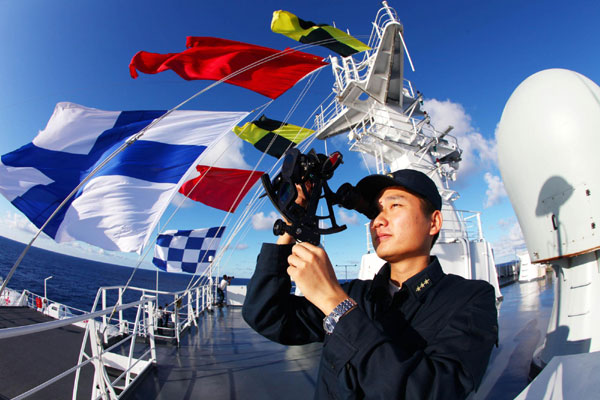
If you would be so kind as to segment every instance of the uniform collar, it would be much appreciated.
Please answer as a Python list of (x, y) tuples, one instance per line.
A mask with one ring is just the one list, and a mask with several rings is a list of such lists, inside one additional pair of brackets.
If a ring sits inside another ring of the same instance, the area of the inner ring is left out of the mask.
[[(431, 256), (430, 262), (426, 268), (404, 282), (401, 290), (408, 290), (417, 300), (424, 301), (426, 295), (433, 286), (445, 275), (436, 256)], [(387, 262), (374, 277), (371, 291), (371, 295), (376, 297), (385, 296), (390, 297), (388, 288), (391, 274), (391, 267)]]
[(403, 287), (407, 287), (410, 292), (420, 301), (424, 301), (425, 298), (430, 289), (444, 276), (441, 266), (437, 257), (435, 256), (430, 257), (430, 262), (426, 268), (410, 278), (403, 283)]

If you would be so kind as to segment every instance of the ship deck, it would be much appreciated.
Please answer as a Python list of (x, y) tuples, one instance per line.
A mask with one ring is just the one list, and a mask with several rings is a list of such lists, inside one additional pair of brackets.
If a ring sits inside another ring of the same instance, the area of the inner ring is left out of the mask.
[[(43, 332), (9, 338), (0, 340), (0, 399), (8, 399), (17, 396), (73, 367), (77, 362), (85, 330), (72, 325)], [(0, 329), (33, 324), (55, 320), (29, 307), (0, 307)], [(64, 399), (72, 397), (74, 378), (74, 374), (70, 374), (65, 377), (27, 398), (30, 399)], [(90, 364), (82, 368), (78, 390), (78, 398), (89, 399), (92, 392), (93, 368)]]
[[(182, 341), (179, 349), (173, 346), (161, 345), (158, 350), (158, 368), (148, 374), (130, 397), (134, 399), (185, 399), (198, 398), (231, 399), (255, 398), (266, 399), (307, 399), (313, 396), (320, 352), (321, 343), (304, 346), (285, 346), (274, 343), (256, 333), (243, 321), (240, 307), (217, 308), (212, 314), (206, 313), (200, 318), (198, 328), (192, 328)], [(534, 352), (544, 339), (553, 300), (552, 279), (549, 274), (547, 279), (524, 283), (516, 283), (502, 288), (504, 300), (500, 310), (499, 323), (499, 346), (493, 350), (487, 373), (478, 391), (469, 399), (513, 399), (527, 386), (530, 363)]]
[(553, 283), (554, 279), (553, 274), (548, 274), (545, 279), (522, 283), (517, 282), (513, 284), (502, 288), (503, 300), (500, 310), (499, 319), (499, 346), (493, 350), (486, 374), (478, 391), (471, 399), (501, 400), (506, 399), (514, 399), (529, 383), (528, 379), (531, 361), (535, 350), (542, 345), (545, 337), (554, 299)]
[(302, 346), (284, 346), (270, 341), (254, 332), (243, 320), (240, 307), (224, 307), (215, 309), (212, 313), (203, 313), (198, 322), (198, 327), (192, 327), (182, 339), (179, 348), (172, 345), (157, 345), (158, 367), (148, 373), (128, 398), (133, 399), (193, 399), (200, 398), (223, 399), (245, 399), (249, 398), (272, 399), (306, 399), (312, 397), (322, 344), (318, 343)]
[[(190, 399), (194, 398), (235, 399), (255, 398), (266, 399), (305, 399), (313, 396), (321, 348), (320, 343), (303, 346), (284, 346), (270, 341), (257, 334), (243, 321), (240, 307), (223, 307), (202, 315), (198, 321), (198, 326), (186, 330), (179, 347), (166, 343), (157, 345), (158, 366), (150, 370), (125, 397), (131, 399)], [(499, 323), (499, 346), (493, 350), (487, 373), (478, 391), (469, 399), (514, 399), (528, 384), (529, 367), (534, 351), (543, 341), (553, 301), (552, 279), (549, 274), (547, 279), (524, 283), (516, 283), (502, 288), (504, 300), (500, 310)], [(53, 370), (60, 372), (74, 365), (74, 361), (67, 366), (67, 346), (74, 345), (79, 352), (81, 329), (66, 327), (58, 342), (50, 342), (49, 334), (39, 337), (31, 335), (0, 341), (0, 399), (12, 397), (20, 393), (24, 384), (31, 386)], [(37, 322), (33, 319), (46, 318), (32, 310), (33, 315), (25, 314), (17, 321), (10, 322), (11, 326)], [(51, 398), (69, 398), (73, 383), (71, 378), (60, 381), (68, 395)], [(0, 313), (0, 327), (8, 326), (8, 318)], [(89, 395), (81, 394), (78, 398), (89, 399)]]

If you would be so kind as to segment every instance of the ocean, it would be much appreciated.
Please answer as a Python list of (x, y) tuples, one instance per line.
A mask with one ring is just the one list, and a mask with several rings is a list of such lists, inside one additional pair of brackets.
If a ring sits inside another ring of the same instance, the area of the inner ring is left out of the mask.
[[(38, 248), (32, 247), (25, 256), (9, 283), (8, 287), (19, 291), (26, 289), (40, 296), (44, 296), (44, 279), (51, 276), (46, 285), (48, 299), (86, 311), (90, 311), (99, 287), (125, 285), (134, 268), (90, 260), (66, 255)], [(26, 245), (0, 236), (0, 276), (5, 278)], [(175, 291), (184, 290), (192, 278), (192, 274), (182, 274), (159, 272), (159, 290), (168, 291)], [(144, 269), (138, 269), (135, 274), (130, 286), (151, 289), (156, 289), (156, 271)], [(125, 292), (124, 302), (139, 300), (141, 292)], [(232, 285), (247, 285), (248, 279), (234, 278)], [(161, 296), (159, 299), (160, 305), (173, 300), (172, 296), (168, 298)]]

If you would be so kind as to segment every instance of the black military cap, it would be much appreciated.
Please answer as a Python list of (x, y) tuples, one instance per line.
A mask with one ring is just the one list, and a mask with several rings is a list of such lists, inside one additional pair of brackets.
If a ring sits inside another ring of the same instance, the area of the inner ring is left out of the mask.
[(441, 210), (442, 200), (436, 185), (427, 175), (419, 171), (410, 169), (402, 169), (386, 175), (376, 174), (370, 175), (360, 180), (356, 186), (356, 189), (369, 206), (369, 210), (360, 211), (371, 219), (375, 218), (378, 212), (376, 202), (378, 196), (382, 190), (388, 187), (399, 186), (429, 201), (436, 210)]

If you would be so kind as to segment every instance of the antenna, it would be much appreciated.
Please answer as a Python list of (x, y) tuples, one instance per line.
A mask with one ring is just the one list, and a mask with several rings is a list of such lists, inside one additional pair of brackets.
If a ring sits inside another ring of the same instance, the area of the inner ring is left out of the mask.
[(449, 125), (443, 133), (439, 136), (436, 138), (439, 140), (445, 137), (448, 133), (454, 129), (455, 128), (451, 125)]

